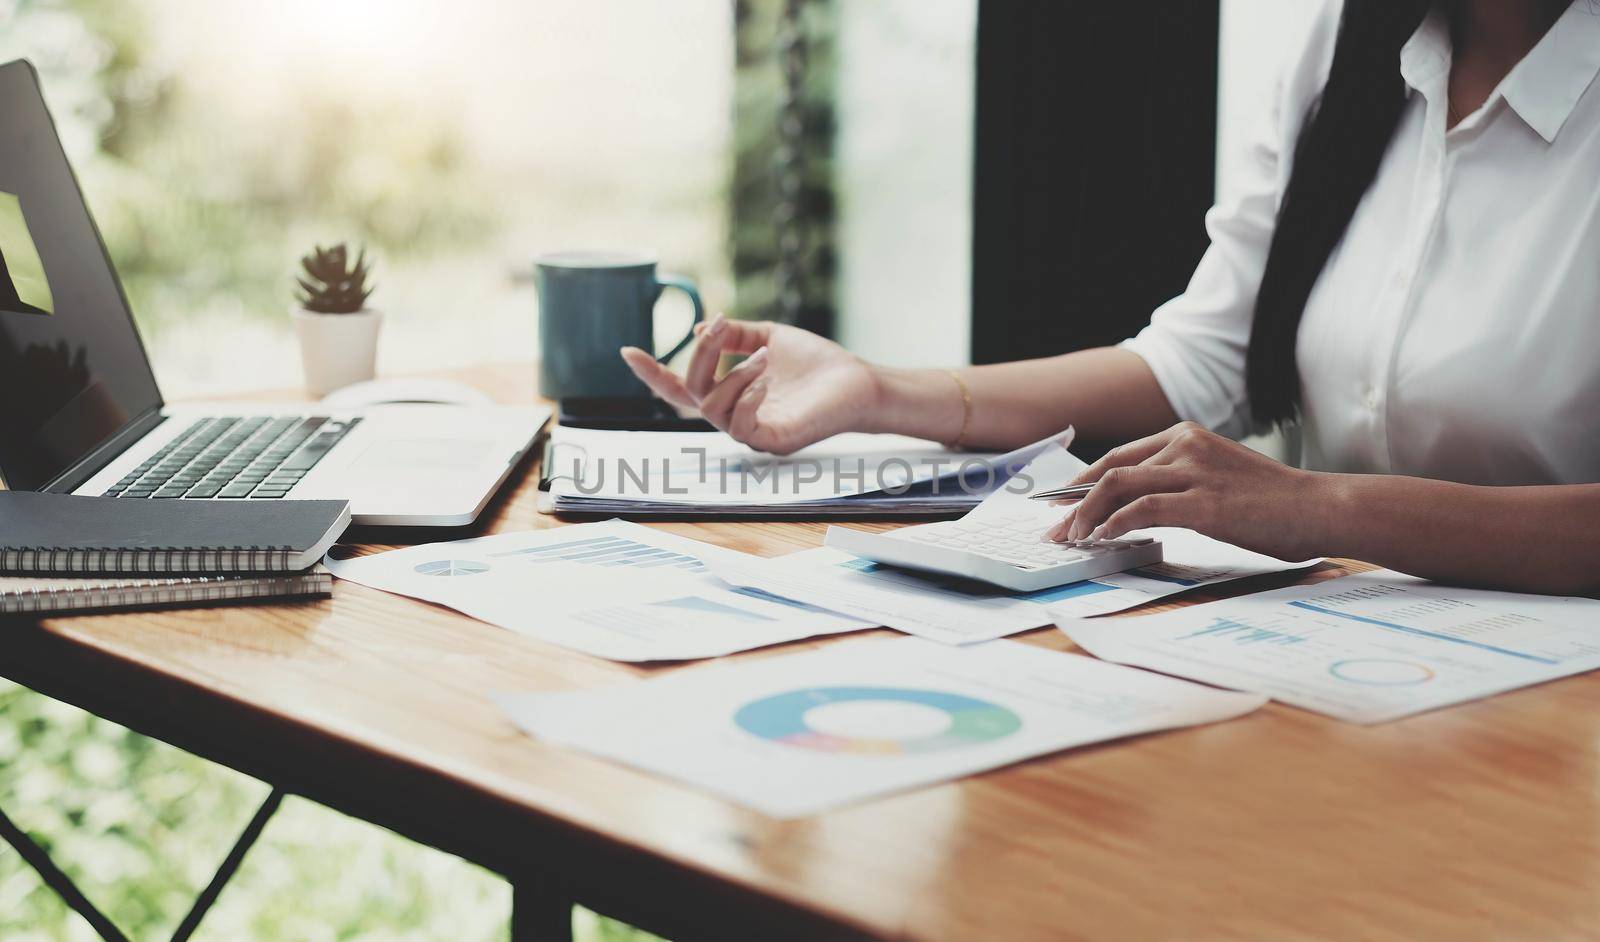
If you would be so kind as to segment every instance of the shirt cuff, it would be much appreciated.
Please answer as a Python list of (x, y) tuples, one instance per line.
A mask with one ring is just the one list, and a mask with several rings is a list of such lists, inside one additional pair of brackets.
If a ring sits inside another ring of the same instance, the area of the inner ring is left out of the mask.
[(1194, 353), (1157, 325), (1150, 325), (1133, 337), (1122, 342), (1119, 346), (1136, 354), (1144, 360), (1180, 421), (1192, 421), (1218, 434), (1237, 439), (1249, 434), (1250, 422), (1246, 409), (1232, 402), (1211, 394), (1204, 379), (1198, 375), (1193, 361)]

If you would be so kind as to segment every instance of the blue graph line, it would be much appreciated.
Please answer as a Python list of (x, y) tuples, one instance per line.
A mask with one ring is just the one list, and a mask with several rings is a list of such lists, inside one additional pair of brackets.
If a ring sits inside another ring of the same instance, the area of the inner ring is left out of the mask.
[(1289, 605), (1306, 610), (1381, 627), (1413, 635), (1425, 637), (1461, 644), (1495, 653), (1551, 665), (1559, 665), (1560, 661), (1457, 637), (1326, 608), (1302, 601), (1289, 601)]
[(831, 614), (826, 609), (786, 598), (752, 587), (732, 587), (728, 591), (770, 603), (815, 613)]

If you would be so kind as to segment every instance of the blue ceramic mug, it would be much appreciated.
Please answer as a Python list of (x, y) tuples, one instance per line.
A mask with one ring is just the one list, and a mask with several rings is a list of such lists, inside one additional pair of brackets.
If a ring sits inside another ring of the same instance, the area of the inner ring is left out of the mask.
[(657, 260), (647, 255), (597, 252), (561, 252), (536, 258), (541, 357), (540, 394), (550, 398), (595, 397), (644, 398), (651, 395), (618, 355), (622, 345), (654, 350), (654, 307), (664, 288), (673, 287), (686, 292), (693, 306), (693, 320), (683, 338), (659, 359), (664, 363), (683, 349), (693, 338), (693, 324), (704, 320), (704, 308), (693, 282), (682, 276), (656, 273)]

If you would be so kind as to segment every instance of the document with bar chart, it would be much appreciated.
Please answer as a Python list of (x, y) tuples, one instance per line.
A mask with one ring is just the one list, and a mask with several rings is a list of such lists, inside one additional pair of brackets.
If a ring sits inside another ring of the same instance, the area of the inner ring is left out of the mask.
[(744, 554), (631, 523), (617, 520), (424, 545), (345, 560), (328, 557), (327, 566), (338, 578), (447, 606), (489, 623), (601, 657), (625, 661), (674, 660), (709, 657), (802, 638), (872, 627), (871, 623), (753, 589), (729, 586), (708, 572), (707, 560), (750, 559)]
[(1379, 723), (1600, 667), (1600, 601), (1454, 588), (1383, 570), (1312, 585), (1294, 587), (1137, 618), (1089, 620), (1062, 615), (1056, 622), (1077, 644), (1100, 658), (1259, 694), (1354, 723)]

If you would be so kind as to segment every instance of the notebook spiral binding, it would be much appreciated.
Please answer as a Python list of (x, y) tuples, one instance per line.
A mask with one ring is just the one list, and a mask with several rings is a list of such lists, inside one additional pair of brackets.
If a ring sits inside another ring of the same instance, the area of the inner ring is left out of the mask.
[(51, 574), (86, 573), (201, 573), (282, 572), (294, 570), (295, 551), (289, 547), (249, 547), (245, 546), (202, 548), (154, 547), (133, 549), (101, 548), (0, 547), (0, 571)]
[(12, 593), (4, 610), (12, 614), (105, 610), (120, 608), (331, 594), (333, 577), (324, 570), (305, 573), (242, 580), (235, 577), (179, 577), (146, 583), (130, 582), (110, 582), (81, 586), (29, 589)]

